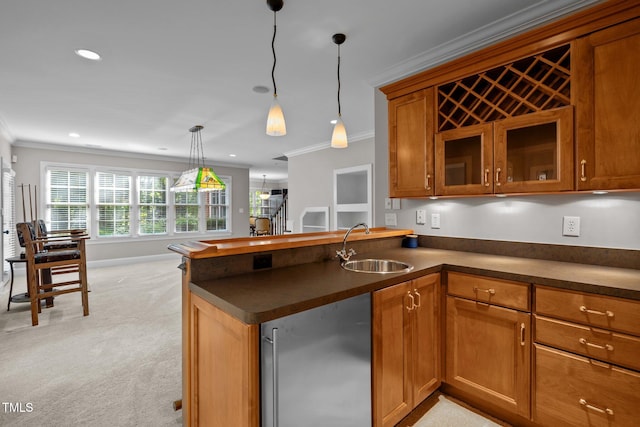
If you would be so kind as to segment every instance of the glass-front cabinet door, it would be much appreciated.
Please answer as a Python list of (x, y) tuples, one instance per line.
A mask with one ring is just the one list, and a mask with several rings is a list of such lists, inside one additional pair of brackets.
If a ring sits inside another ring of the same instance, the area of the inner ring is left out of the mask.
[(491, 174), (493, 159), (493, 124), (489, 123), (444, 131), (435, 135), (436, 165), (436, 195), (465, 195), (493, 193)]
[(502, 193), (567, 191), (573, 189), (573, 113), (572, 106), (509, 118), (494, 122), (494, 193)]

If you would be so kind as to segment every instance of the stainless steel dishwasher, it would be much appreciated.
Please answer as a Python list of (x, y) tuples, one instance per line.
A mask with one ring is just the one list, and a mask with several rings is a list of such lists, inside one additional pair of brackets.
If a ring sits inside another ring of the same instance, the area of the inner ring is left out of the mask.
[(360, 427), (371, 426), (371, 298), (369, 293), (271, 321), (261, 325), (261, 375), (262, 427)]

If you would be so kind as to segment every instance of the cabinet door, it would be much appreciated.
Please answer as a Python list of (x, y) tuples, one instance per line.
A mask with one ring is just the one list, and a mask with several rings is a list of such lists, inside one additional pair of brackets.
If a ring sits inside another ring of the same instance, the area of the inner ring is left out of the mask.
[(190, 376), (189, 420), (185, 420), (185, 425), (196, 426), (228, 427), (232, 426), (243, 427), (258, 427), (260, 416), (259, 358), (259, 335), (258, 326), (245, 324), (207, 302), (195, 294), (191, 294), (190, 321), (191, 326), (190, 337)]
[(640, 120), (640, 72), (640, 17), (633, 20), (592, 34), (576, 41), (575, 62), (574, 94), (576, 98), (576, 188), (582, 190), (640, 188)]
[(447, 301), (446, 363), (445, 382), (468, 394), (491, 404), (527, 418), (530, 414), (530, 314), (448, 296)]
[(391, 197), (416, 197), (434, 195), (433, 173), (434, 96), (433, 87), (392, 100), (388, 103), (389, 125), (389, 193)]
[(509, 118), (495, 122), (494, 165), (494, 189), (496, 193), (563, 191), (573, 190), (573, 111), (572, 106)]
[(412, 410), (412, 391), (407, 373), (410, 368), (410, 355), (412, 347), (410, 313), (413, 307), (414, 297), (409, 294), (412, 290), (409, 282), (393, 286), (374, 292), (372, 300), (373, 308), (373, 320), (372, 324), (373, 342), (373, 427), (393, 426)]
[(437, 389), (440, 385), (441, 374), (440, 370), (441, 362), (440, 355), (441, 351), (440, 338), (440, 274), (433, 274), (411, 281), (411, 287), (415, 300), (416, 307), (413, 311), (413, 363), (413, 376), (412, 380), (413, 386), (414, 406), (416, 406)]
[(435, 135), (436, 195), (456, 195), (485, 194), (493, 192), (493, 125), (489, 123), (444, 131)]

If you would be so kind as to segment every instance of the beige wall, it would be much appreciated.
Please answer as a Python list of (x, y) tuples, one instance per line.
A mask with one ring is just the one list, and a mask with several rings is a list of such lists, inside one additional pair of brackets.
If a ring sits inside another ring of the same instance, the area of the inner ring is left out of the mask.
[[(38, 187), (38, 212), (43, 216), (42, 178), (40, 175), (42, 162), (56, 162), (67, 164), (120, 167), (141, 170), (180, 172), (187, 166), (187, 160), (173, 161), (158, 156), (154, 157), (92, 150), (75, 149), (75, 151), (68, 151), (63, 147), (57, 148), (51, 145), (45, 146), (21, 141), (14, 144), (12, 154), (17, 156), (17, 162), (13, 164), (16, 175), (15, 179), (16, 185), (24, 184)], [(205, 235), (186, 235), (163, 238), (140, 238), (118, 239), (116, 243), (94, 239), (88, 241), (87, 254), (88, 261), (108, 260), (121, 258), (151, 256), (169, 254), (167, 246), (172, 243), (210, 238)], [(227, 237), (239, 237), (248, 235), (248, 227), (249, 173), (248, 168), (241, 168), (218, 166), (213, 165), (217, 174), (232, 176), (232, 235)], [(23, 214), (20, 189), (16, 187), (16, 220), (22, 220)], [(30, 218), (28, 202), (26, 203), (27, 219)]]
[[(304, 154), (289, 157), (289, 201), (290, 205), (289, 218), (294, 221), (293, 232), (300, 233), (300, 215), (306, 207), (329, 207), (330, 229), (336, 228), (333, 222), (333, 170), (374, 163), (374, 138), (368, 138), (363, 140), (348, 143), (349, 147), (345, 149), (336, 149), (328, 147), (324, 149)], [(374, 164), (373, 170), (374, 176), (376, 168)]]

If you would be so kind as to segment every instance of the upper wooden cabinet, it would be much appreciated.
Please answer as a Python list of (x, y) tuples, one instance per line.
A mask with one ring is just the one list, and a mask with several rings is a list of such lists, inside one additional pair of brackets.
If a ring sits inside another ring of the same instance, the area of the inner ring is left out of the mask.
[[(580, 13), (441, 65), (381, 88), (389, 99), (389, 157), (391, 197), (412, 197), (554, 192), (581, 190), (640, 189), (640, 102), (640, 56), (634, 53), (640, 52), (640, 3), (617, 0), (610, 0)], [(433, 138), (433, 152), (429, 147)]]
[(640, 94), (640, 18), (629, 21), (591, 34), (576, 41), (575, 62), (574, 95), (576, 99), (576, 160), (578, 164), (576, 179), (577, 190), (598, 190), (640, 188)]
[(573, 114), (571, 106), (508, 118), (491, 123), (475, 125), (444, 131), (435, 135), (436, 195), (453, 195), (558, 191), (573, 190)]
[(388, 105), (389, 123), (389, 193), (391, 197), (417, 197), (434, 195), (434, 181), (433, 142), (434, 128), (433, 124), (434, 98), (433, 88), (429, 88), (390, 101)]

